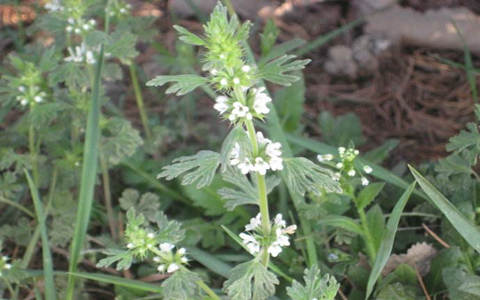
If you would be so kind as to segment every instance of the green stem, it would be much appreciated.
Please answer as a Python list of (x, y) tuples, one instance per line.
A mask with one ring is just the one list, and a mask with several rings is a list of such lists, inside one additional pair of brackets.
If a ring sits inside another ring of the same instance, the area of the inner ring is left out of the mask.
[(210, 296), (211, 299), (216, 300), (221, 300), (216, 293), (211, 290), (202, 280), (199, 280), (196, 282), (199, 287), (203, 290), (204, 290), (206, 294)]
[(375, 261), (376, 254), (376, 250), (374, 244), (374, 240), (372, 235), (368, 227), (368, 223), (367, 220), (366, 215), (363, 209), (357, 209), (360, 219), (365, 238), (366, 249), (371, 262)]
[(11, 298), (12, 299), (16, 299), (16, 294), (14, 290), (13, 289), (13, 288), (10, 283), (6, 278), (3, 278), (3, 279), (6, 284), (10, 294)]
[(2, 202), (8, 205), (10, 205), (22, 211), (28, 215), (33, 218), (35, 218), (35, 215), (28, 209), (26, 207), (22, 205), (5, 198), (1, 197), (0, 198), (0, 202)]
[(107, 216), (111, 234), (114, 240), (118, 239), (115, 223), (115, 219), (113, 211), (111, 196), (110, 180), (107, 163), (103, 155), (100, 155), (100, 162), (102, 175), (105, 204), (107, 212)]
[(35, 133), (33, 125), (30, 125), (29, 130), (29, 149), (32, 162), (32, 169), (35, 186), (36, 184), (38, 187), (38, 172), (37, 157), (35, 143)]
[(224, 3), (227, 8), (228, 11), (231, 16), (234, 16), (236, 14), (235, 11), (235, 10), (231, 1), (229, 0), (223, 0)]
[(136, 100), (142, 124), (148, 141), (152, 142), (152, 134), (148, 125), (148, 119), (147, 115), (145, 111), (143, 98), (141, 90), (139, 84), (135, 65), (132, 61), (129, 65), (129, 67), (130, 75), (134, 90)]

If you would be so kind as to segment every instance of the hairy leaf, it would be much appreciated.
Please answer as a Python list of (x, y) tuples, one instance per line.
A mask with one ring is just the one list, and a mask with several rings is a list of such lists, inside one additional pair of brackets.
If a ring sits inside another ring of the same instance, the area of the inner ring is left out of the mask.
[(259, 77), (265, 80), (281, 85), (288, 86), (299, 79), (299, 77), (295, 75), (287, 74), (289, 72), (300, 70), (304, 68), (310, 61), (310, 59), (298, 60), (294, 60), (295, 55), (284, 55), (264, 64), (258, 66), (259, 70)]
[(101, 140), (99, 144), (101, 151), (103, 157), (107, 159), (109, 164), (116, 165), (124, 159), (133, 155), (139, 146), (143, 145), (143, 141), (138, 131), (132, 127), (129, 121), (119, 118), (111, 118), (106, 124), (104, 128), (102, 128), (102, 133)]
[(128, 251), (116, 249), (108, 249), (103, 252), (107, 257), (102, 259), (98, 262), (96, 266), (99, 268), (105, 268), (116, 263), (117, 263), (116, 268), (118, 270), (125, 270), (129, 269), (133, 261), (133, 254)]
[(161, 75), (147, 82), (147, 86), (163, 86), (164, 84), (172, 82), (173, 83), (166, 91), (167, 94), (174, 93), (177, 95), (184, 95), (192, 91), (203, 84), (207, 83), (207, 79), (203, 77), (197, 75), (191, 74), (187, 74), (183, 75)]
[(335, 297), (340, 286), (340, 285), (333, 276), (327, 274), (322, 277), (319, 269), (317, 265), (313, 265), (310, 269), (306, 269), (304, 272), (304, 277), (305, 285), (300, 284), (298, 281), (294, 280), (291, 287), (287, 287), (287, 293), (291, 299), (300, 300), (309, 300), (313, 299), (324, 300), (331, 300), (335, 299)]
[(182, 175), (182, 181), (180, 182), (184, 185), (191, 184), (195, 184), (198, 189), (209, 185), (213, 179), (216, 171), (220, 163), (220, 156), (217, 152), (203, 150), (194, 155), (181, 157), (174, 160), (172, 164), (164, 167), (161, 173), (159, 173), (157, 178), (161, 178), (165, 177), (167, 180), (171, 180)]
[(279, 282), (276, 276), (272, 273), (268, 271), (266, 267), (254, 260), (252, 261), (243, 263), (232, 269), (229, 279), (224, 284), (224, 289), (230, 298), (230, 299), (243, 300), (263, 300), (273, 295), (275, 291), (275, 287)]
[(192, 33), (183, 27), (178, 25), (173, 26), (176, 31), (180, 33), (180, 35), (179, 39), (188, 44), (194, 45), (201, 46), (205, 45), (205, 41), (196, 35)]
[(134, 207), (139, 213), (144, 215), (150, 222), (155, 222), (156, 218), (156, 213), (160, 207), (159, 197), (152, 193), (146, 193), (141, 196), (137, 190), (133, 189), (125, 189), (122, 194), (121, 198), (119, 199), (120, 207), (127, 212), (130, 208)]
[(162, 283), (163, 293), (164, 299), (187, 300), (196, 299), (195, 296), (198, 296), (199, 292), (197, 282), (202, 279), (196, 274), (186, 269), (181, 269), (175, 273)]
[(286, 183), (290, 190), (303, 196), (308, 191), (316, 194), (320, 194), (324, 191), (331, 192), (341, 192), (341, 189), (338, 183), (332, 179), (333, 175), (332, 171), (317, 165), (305, 158), (301, 157), (296, 157), (294, 158), (288, 158), (284, 160), (284, 176)]

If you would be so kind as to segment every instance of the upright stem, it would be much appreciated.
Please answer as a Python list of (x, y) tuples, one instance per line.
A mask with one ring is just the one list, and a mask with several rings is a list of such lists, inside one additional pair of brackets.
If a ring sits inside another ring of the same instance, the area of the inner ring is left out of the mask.
[(29, 149), (32, 162), (32, 166), (33, 178), (35, 183), (38, 187), (38, 172), (37, 157), (35, 143), (35, 133), (33, 125), (30, 125), (29, 130)]
[(100, 162), (102, 174), (103, 185), (105, 204), (107, 212), (107, 216), (111, 233), (114, 240), (117, 240), (117, 233), (115, 224), (115, 220), (113, 210), (111, 197), (110, 180), (107, 163), (103, 155), (100, 155)]
[(202, 280), (198, 280), (196, 283), (203, 291), (209, 295), (210, 299), (215, 300), (221, 300), (219, 296), (214, 292), (211, 289), (211, 288), (206, 285)]
[[(257, 184), (259, 205), (261, 217), (262, 231), (264, 235), (268, 236), (270, 235), (271, 227), (269, 213), (267, 194), (265, 176), (257, 173)], [(245, 122), (247, 129), (248, 133), (252, 146), (253, 154), (255, 158), (258, 154), (259, 150), (254, 125), (250, 119)], [(268, 265), (269, 257), (268, 249), (264, 247), (262, 254), (262, 264), (266, 266)]]
[(129, 67), (130, 75), (132, 82), (133, 86), (136, 100), (140, 115), (142, 124), (148, 141), (152, 141), (152, 134), (148, 125), (148, 120), (147, 115), (145, 111), (143, 98), (141, 90), (138, 81), (135, 65), (133, 62), (129, 64)]

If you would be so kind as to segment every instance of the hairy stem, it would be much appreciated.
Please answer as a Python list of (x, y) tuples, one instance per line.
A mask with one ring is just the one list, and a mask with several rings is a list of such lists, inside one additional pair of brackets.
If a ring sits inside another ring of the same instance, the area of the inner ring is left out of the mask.
[(32, 162), (32, 169), (34, 182), (38, 187), (38, 179), (39, 181), (38, 174), (37, 153), (35, 145), (35, 131), (33, 125), (29, 125), (29, 150)]
[(141, 90), (138, 81), (136, 68), (134, 63), (133, 62), (129, 64), (129, 70), (132, 83), (134, 90), (136, 100), (142, 124), (148, 141), (152, 142), (152, 134), (148, 125), (148, 120), (147, 115), (145, 111), (143, 98)]

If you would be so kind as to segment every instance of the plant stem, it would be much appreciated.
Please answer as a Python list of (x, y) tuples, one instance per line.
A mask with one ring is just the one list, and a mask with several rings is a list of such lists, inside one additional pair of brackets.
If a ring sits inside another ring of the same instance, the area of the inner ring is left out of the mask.
[(370, 261), (375, 261), (376, 253), (373, 237), (368, 227), (368, 223), (367, 220), (366, 215), (363, 209), (357, 209), (358, 212), (365, 237), (364, 241), (365, 241), (367, 253), (370, 257)]
[(100, 155), (100, 162), (102, 174), (103, 186), (105, 204), (107, 212), (107, 216), (111, 234), (114, 240), (118, 239), (115, 223), (115, 219), (113, 211), (111, 196), (110, 180), (107, 163), (103, 155)]
[(130, 75), (134, 91), (137, 104), (137, 105), (141, 119), (142, 125), (145, 131), (146, 136), (148, 141), (152, 142), (152, 134), (148, 125), (148, 119), (147, 115), (145, 111), (143, 98), (141, 90), (138, 81), (136, 69), (134, 62), (133, 62), (129, 64), (129, 67)]
[(1, 197), (0, 198), (0, 202), (4, 203), (8, 205), (10, 205), (22, 211), (28, 215), (33, 218), (35, 218), (35, 215), (28, 209), (24, 206), (22, 205), (5, 198)]
[[(257, 173), (257, 180), (258, 198), (261, 217), (262, 227), (262, 233), (266, 236), (270, 236), (271, 227), (269, 213), (267, 193), (266, 187), (265, 176)], [(247, 128), (249, 137), (252, 145), (254, 158), (258, 155), (259, 150), (254, 125), (250, 119), (245, 122)], [(262, 263), (264, 266), (268, 266), (269, 256), (268, 249), (264, 247), (262, 254)]]
[(38, 172), (37, 157), (35, 143), (35, 133), (33, 125), (29, 125), (29, 149), (32, 162), (32, 169), (35, 186), (36, 184), (38, 187)]
[(220, 299), (217, 294), (210, 289), (202, 280), (199, 280), (196, 282), (199, 287), (206, 292), (208, 296), (209, 295), (211, 299), (217, 300), (221, 300)]
[(16, 298), (16, 294), (11, 285), (9, 281), (5, 278), (3, 278), (3, 279), (6, 284), (10, 294), (11, 298), (11, 299), (15, 299)]

